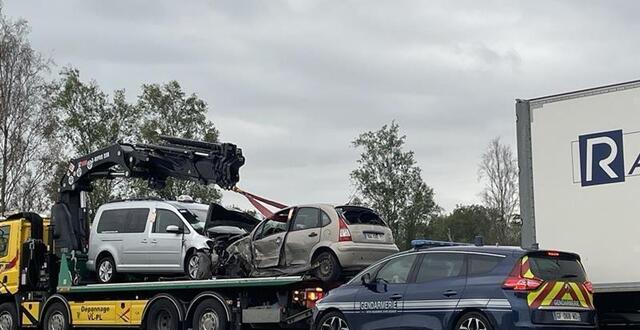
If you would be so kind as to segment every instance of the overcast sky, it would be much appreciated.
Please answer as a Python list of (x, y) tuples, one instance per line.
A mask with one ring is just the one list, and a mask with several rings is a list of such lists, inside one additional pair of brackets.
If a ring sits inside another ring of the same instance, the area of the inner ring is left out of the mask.
[[(288, 1), (236, 0), (214, 1), (45, 1), (5, 0), (5, 15), (26, 18), (32, 26), (31, 38), (33, 47), (54, 59), (58, 67), (71, 65), (79, 69), (84, 79), (95, 79), (106, 92), (124, 87), (132, 99), (143, 83), (178, 80), (187, 92), (195, 92), (210, 105), (209, 117), (221, 131), (221, 139), (241, 146), (248, 161), (241, 171), (241, 188), (290, 204), (313, 202), (344, 203), (353, 190), (349, 177), (359, 153), (349, 144), (360, 132), (375, 130), (395, 119), (407, 137), (407, 148), (414, 150), (425, 181), (435, 189), (437, 202), (448, 211), (457, 205), (478, 202), (482, 186), (477, 179), (477, 164), (490, 139), (498, 136), (515, 148), (514, 99), (533, 97), (640, 78), (640, 19), (640, 2), (634, 1), (325, 1), (292, 0)], [(232, 193), (226, 193), (224, 203), (248, 207), (246, 202)]]

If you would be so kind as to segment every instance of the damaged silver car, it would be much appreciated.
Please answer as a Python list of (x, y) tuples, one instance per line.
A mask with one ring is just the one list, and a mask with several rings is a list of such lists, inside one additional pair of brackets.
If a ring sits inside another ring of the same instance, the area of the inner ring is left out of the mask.
[(272, 276), (277, 275), (311, 273), (323, 282), (331, 282), (340, 278), (344, 273), (358, 271), (381, 259), (398, 251), (391, 231), (385, 222), (371, 209), (355, 206), (340, 206), (336, 207), (326, 204), (313, 204), (287, 208), (276, 213), (253, 228), (250, 233), (245, 234), (239, 230), (244, 230), (250, 225), (237, 217), (234, 221), (227, 220), (227, 225), (245, 223), (245, 227), (233, 229), (226, 227), (220, 219), (225, 218), (212, 216), (212, 225), (208, 232), (216, 236), (217, 256), (214, 275), (223, 276)]

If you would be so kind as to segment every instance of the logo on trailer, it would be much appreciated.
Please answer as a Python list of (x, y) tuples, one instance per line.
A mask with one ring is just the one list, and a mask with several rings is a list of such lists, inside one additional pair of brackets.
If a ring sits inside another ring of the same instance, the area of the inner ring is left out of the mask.
[(623, 147), (623, 137), (622, 130), (611, 131), (584, 135), (579, 136), (581, 185), (586, 186), (620, 182), (625, 182)]
[[(585, 134), (578, 137), (578, 141), (572, 141), (572, 151), (575, 159), (579, 159), (579, 161), (574, 163), (574, 183), (580, 183), (582, 187), (624, 182), (629, 177), (640, 176), (640, 131), (636, 132), (623, 132), (622, 129), (609, 131)], [(579, 174), (578, 179), (575, 174)]]

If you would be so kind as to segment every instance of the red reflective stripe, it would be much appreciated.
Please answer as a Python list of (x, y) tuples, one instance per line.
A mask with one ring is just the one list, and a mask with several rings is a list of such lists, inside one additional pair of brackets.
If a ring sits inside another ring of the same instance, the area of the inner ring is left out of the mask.
[(592, 302), (591, 301), (589, 292), (586, 290), (583, 284), (580, 283), (576, 285), (578, 286), (578, 287), (585, 299), (588, 306), (592, 308), (593, 308)]
[(542, 302), (553, 289), (555, 287), (555, 283), (549, 283), (549, 281), (537, 298), (532, 302), (530, 307), (534, 309), (539, 307), (540, 306)]

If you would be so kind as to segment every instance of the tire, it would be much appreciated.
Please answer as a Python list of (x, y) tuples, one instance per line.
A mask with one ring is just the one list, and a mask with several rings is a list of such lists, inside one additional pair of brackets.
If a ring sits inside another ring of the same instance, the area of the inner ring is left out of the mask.
[(13, 330), (17, 330), (19, 322), (17, 315), (16, 307), (14, 303), (8, 302), (0, 304), (0, 329)]
[(315, 326), (315, 330), (348, 330), (350, 329), (347, 321), (343, 314), (337, 311), (333, 311), (328, 313), (321, 317)]
[(325, 283), (337, 281), (340, 277), (342, 272), (342, 268), (339, 263), (337, 259), (331, 252), (326, 251), (317, 255), (312, 261), (312, 265), (318, 265), (313, 274), (320, 280)]
[(43, 330), (66, 330), (71, 329), (68, 312), (66, 307), (63, 303), (59, 302), (55, 302), (48, 308), (45, 314), (43, 322)]
[(458, 321), (455, 326), (454, 330), (492, 330), (493, 328), (491, 324), (487, 318), (483, 314), (476, 312), (471, 312), (463, 315)]
[(228, 326), (228, 321), (226, 312), (223, 306), (216, 299), (208, 298), (201, 301), (197, 306), (194, 312), (192, 327), (193, 330), (226, 330)]
[(111, 255), (107, 255), (101, 258), (100, 258), (96, 265), (96, 275), (98, 282), (103, 284), (116, 282), (114, 281), (117, 276), (116, 266), (113, 258)]
[(190, 280), (196, 280), (209, 279), (212, 277), (211, 264), (211, 257), (207, 253), (200, 251), (196, 251), (196, 252), (189, 254), (185, 260), (185, 272)]
[(179, 329), (180, 320), (178, 311), (173, 303), (167, 299), (160, 299), (152, 304), (145, 318), (145, 325), (144, 329), (151, 330), (170, 330)]

